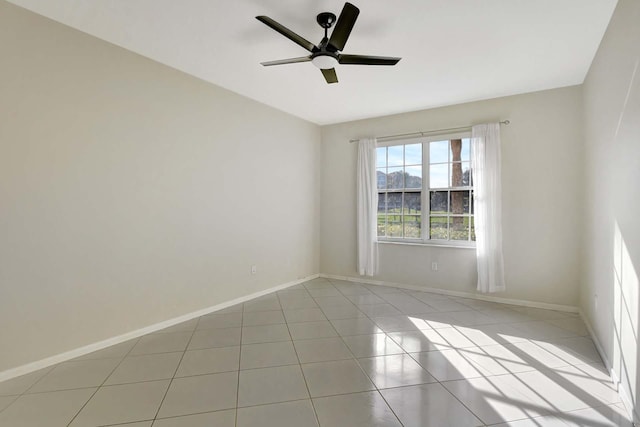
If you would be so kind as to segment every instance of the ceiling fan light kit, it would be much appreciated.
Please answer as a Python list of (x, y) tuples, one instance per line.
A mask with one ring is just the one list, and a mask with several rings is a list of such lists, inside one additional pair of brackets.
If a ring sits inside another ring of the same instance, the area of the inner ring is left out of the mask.
[[(310, 61), (315, 66), (320, 69), (327, 83), (338, 83), (335, 68), (336, 64), (351, 65), (384, 65), (391, 66), (396, 64), (402, 58), (394, 57), (386, 57), (362, 55), (349, 55), (340, 53), (344, 48), (359, 14), (359, 9), (353, 4), (346, 2), (338, 19), (333, 13), (323, 12), (317, 15), (317, 22), (324, 30), (324, 37), (317, 46), (267, 16), (256, 16), (258, 20), (302, 47), (312, 54), (302, 57), (263, 62), (263, 66), (279, 65)], [(330, 38), (328, 38), (328, 30), (336, 23)]]

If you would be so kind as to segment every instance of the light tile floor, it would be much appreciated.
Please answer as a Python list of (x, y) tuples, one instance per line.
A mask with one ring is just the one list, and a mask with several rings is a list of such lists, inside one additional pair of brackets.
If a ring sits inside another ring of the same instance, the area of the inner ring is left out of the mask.
[(586, 427), (631, 426), (584, 325), (575, 314), (506, 305), (421, 292), (322, 279), (317, 279), (33, 373), (0, 383), (0, 427), (65, 426), (190, 427), (201, 426), (234, 427), (260, 426), (327, 427), (387, 426), (454, 427), (477, 426), (577, 426)]

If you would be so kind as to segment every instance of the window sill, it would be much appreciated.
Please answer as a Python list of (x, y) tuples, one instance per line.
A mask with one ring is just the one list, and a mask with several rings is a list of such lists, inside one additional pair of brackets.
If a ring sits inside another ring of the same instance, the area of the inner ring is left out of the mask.
[(475, 250), (476, 248), (475, 244), (472, 245), (454, 244), (439, 243), (428, 241), (429, 242), (417, 241), (409, 241), (387, 240), (379, 240), (376, 242), (383, 244), (395, 245), (410, 246), (433, 247), (445, 248), (458, 249), (471, 249)]

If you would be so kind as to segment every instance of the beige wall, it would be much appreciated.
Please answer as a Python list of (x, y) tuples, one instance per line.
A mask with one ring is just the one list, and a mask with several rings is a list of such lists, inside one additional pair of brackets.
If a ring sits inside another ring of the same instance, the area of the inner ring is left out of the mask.
[[(319, 272), (319, 182), (320, 128), (305, 122), (0, 1), (0, 260), (0, 372), (8, 369)], [(257, 264), (258, 274), (251, 277), (250, 265)]]
[(596, 334), (616, 375), (620, 380), (623, 394), (636, 409), (640, 403), (638, 365), (640, 361), (640, 353), (638, 349), (639, 303), (638, 276), (640, 269), (640, 102), (640, 2), (636, 0), (620, 0), (584, 84), (584, 105), (586, 172), (586, 215), (584, 238), (584, 271), (581, 307), (594, 328)]
[[(532, 301), (576, 306), (578, 302), (580, 236), (582, 212), (582, 152), (581, 87), (571, 87), (528, 94), (322, 127), (322, 136), (321, 272), (328, 274), (356, 277), (356, 172), (357, 146), (348, 143), (348, 139), (454, 127), (503, 119), (511, 119), (511, 125), (502, 128), (503, 152), (503, 221), (505, 272), (508, 291), (498, 296)], [(380, 244), (380, 275), (373, 279), (417, 286), (463, 292), (474, 292), (476, 280), (475, 251), (468, 249)], [(431, 261), (439, 262), (438, 272), (431, 271)]]

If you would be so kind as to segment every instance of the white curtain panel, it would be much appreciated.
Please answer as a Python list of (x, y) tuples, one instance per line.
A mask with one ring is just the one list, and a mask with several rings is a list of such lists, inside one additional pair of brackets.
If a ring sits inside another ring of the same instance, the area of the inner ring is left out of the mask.
[(472, 126), (472, 173), (474, 189), (474, 205), (477, 261), (478, 281), (477, 289), (481, 292), (497, 292), (505, 290), (503, 255), (502, 246), (501, 182), (501, 172), (500, 123), (495, 123)]
[(376, 139), (362, 139), (358, 143), (357, 180), (357, 225), (358, 259), (357, 268), (360, 275), (372, 276), (377, 274), (378, 268), (377, 237), (377, 204), (376, 155)]

